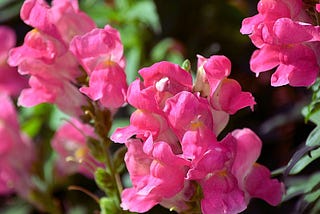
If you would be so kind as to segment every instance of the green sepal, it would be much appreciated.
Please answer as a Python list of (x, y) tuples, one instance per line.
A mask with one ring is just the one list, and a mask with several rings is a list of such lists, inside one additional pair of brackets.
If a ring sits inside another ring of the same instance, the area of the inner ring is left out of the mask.
[(116, 172), (117, 173), (122, 173), (125, 168), (124, 157), (127, 151), (127, 148), (124, 146), (121, 147), (114, 153), (113, 158), (113, 165)]
[(87, 140), (87, 145), (90, 151), (90, 152), (95, 158), (96, 159), (101, 162), (104, 162), (106, 157), (105, 156), (104, 148), (103, 147), (100, 142), (96, 139), (91, 137), (88, 137)]

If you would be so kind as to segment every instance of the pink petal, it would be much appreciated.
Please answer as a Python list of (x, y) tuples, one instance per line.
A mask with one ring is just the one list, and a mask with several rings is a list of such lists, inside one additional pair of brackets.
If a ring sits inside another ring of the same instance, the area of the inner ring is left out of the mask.
[(276, 179), (270, 179), (270, 171), (265, 167), (261, 165), (257, 164), (255, 164), (246, 179), (246, 188), (252, 198), (253, 197), (260, 198), (264, 200), (270, 204), (274, 206), (278, 205), (281, 201), (283, 193), (283, 187), (281, 183)]
[(261, 71), (262, 72), (272, 69), (278, 65), (279, 65), (279, 52), (278, 48), (273, 46), (265, 45), (259, 50), (254, 51), (254, 52), (251, 57), (250, 62), (250, 66), (251, 70), (257, 74), (257, 77)]

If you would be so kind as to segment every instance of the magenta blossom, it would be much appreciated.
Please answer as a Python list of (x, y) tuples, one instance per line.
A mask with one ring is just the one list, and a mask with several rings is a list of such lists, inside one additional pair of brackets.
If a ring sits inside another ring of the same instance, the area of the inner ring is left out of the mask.
[(319, 45), (319, 28), (311, 25), (312, 21), (304, 9), (302, 0), (296, 0), (290, 1), (282, 0), (278, 1), (272, 0), (261, 0), (258, 4), (258, 15), (244, 19), (242, 23), (241, 33), (250, 35), (251, 40), (255, 46), (260, 48), (253, 53), (250, 62), (251, 70), (257, 74), (271, 69), (277, 67), (277, 68), (271, 79), (271, 85), (278, 86), (289, 84), (293, 86), (308, 86), (314, 83), (319, 71), (319, 65), (317, 59), (317, 49)]
[(59, 174), (66, 175), (70, 175), (77, 172), (89, 177), (93, 177), (93, 173), (100, 164), (98, 163), (90, 153), (89, 149), (87, 146), (87, 141), (89, 137), (93, 138), (97, 137), (94, 132), (94, 128), (88, 125), (82, 123), (75, 119), (73, 119), (58, 128), (52, 140), (52, 145), (53, 149), (57, 152), (58, 156), (57, 163), (57, 169)]
[[(129, 126), (117, 129), (110, 137), (113, 141), (125, 144), (128, 148), (125, 160), (133, 186), (123, 191), (121, 208), (137, 212), (146, 212), (155, 205), (159, 204), (179, 212), (187, 212), (192, 209), (192, 201), (198, 187), (202, 190), (203, 198), (196, 198), (201, 201), (201, 209), (203, 213), (237, 213), (244, 210), (252, 197), (262, 198), (273, 205), (279, 203), (282, 195), (281, 184), (276, 180), (271, 180), (269, 170), (262, 166), (255, 169), (254, 158), (259, 156), (261, 147), (254, 142), (248, 145), (256, 146), (246, 160), (245, 169), (236, 166), (240, 163), (244, 139), (251, 140), (251, 138), (242, 136), (251, 136), (249, 130), (239, 131), (229, 135), (220, 142), (216, 138), (226, 125), (230, 115), (243, 108), (248, 106), (252, 108), (255, 103), (252, 95), (247, 92), (243, 92), (238, 82), (228, 78), (231, 70), (231, 62), (225, 56), (213, 56), (208, 59), (199, 56), (198, 75), (193, 87), (191, 74), (178, 66), (168, 62), (161, 62), (140, 70), (140, 74), (143, 80), (138, 79), (129, 86), (127, 97), (129, 103), (138, 109), (131, 116)], [(245, 180), (262, 178), (276, 194), (274, 197), (269, 195), (262, 185), (257, 181), (251, 186)]]
[(186, 171), (186, 166), (188, 166), (189, 162), (175, 155), (168, 144), (162, 141), (154, 142), (151, 136), (143, 143), (139, 140), (129, 140), (126, 144), (128, 151), (125, 157), (125, 161), (132, 181), (133, 187), (128, 189), (125, 189), (122, 194), (122, 201), (121, 206), (124, 210), (128, 210), (136, 212), (146, 212), (152, 207), (165, 199), (168, 200), (180, 192), (184, 186), (184, 178)]
[(89, 86), (80, 88), (80, 91), (85, 94), (94, 101), (99, 100), (104, 107), (111, 109), (116, 109), (120, 107), (125, 103), (127, 87), (125, 71), (124, 70), (125, 65), (123, 53), (123, 48), (118, 31), (117, 31), (108, 25), (103, 29), (95, 29), (82, 36), (78, 36), (73, 39), (70, 45), (70, 49), (80, 62), (89, 77)]

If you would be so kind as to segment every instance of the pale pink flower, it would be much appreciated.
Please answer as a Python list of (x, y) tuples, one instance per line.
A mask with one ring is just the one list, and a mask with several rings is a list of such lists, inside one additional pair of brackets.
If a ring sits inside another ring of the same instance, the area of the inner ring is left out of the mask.
[(80, 173), (89, 177), (93, 177), (93, 174), (97, 167), (101, 165), (94, 158), (90, 153), (90, 151), (87, 145), (87, 141), (89, 137), (94, 138), (98, 137), (94, 132), (94, 128), (75, 119), (71, 119), (70, 121), (60, 126), (53, 137), (51, 144), (54, 151), (58, 154), (57, 161), (57, 170), (60, 175), (70, 175), (76, 173)]
[(1, 43), (0, 52), (0, 77), (1, 75), (0, 84), (0, 93), (4, 92), (9, 94), (10, 95), (17, 96), (23, 88), (27, 86), (27, 80), (19, 75), (17, 71), (17, 68), (10, 67), (7, 63), (8, 53), (9, 55), (9, 49), (13, 48), (16, 44), (16, 37), (14, 31), (8, 27), (4, 26), (0, 26), (0, 39)]
[(251, 70), (257, 74), (271, 69), (277, 67), (276, 71), (272, 76), (271, 81), (271, 85), (278, 86), (289, 84), (293, 86), (308, 86), (314, 83), (319, 71), (319, 65), (317, 61), (319, 34), (318, 27), (312, 26), (308, 23), (312, 23), (311, 19), (305, 11), (301, 0), (286, 1), (286, 0), (277, 1), (273, 0), (261, 0), (258, 4), (258, 15), (244, 19), (242, 23), (241, 33), (250, 35), (251, 40), (255, 46), (260, 48), (253, 53), (250, 62)]

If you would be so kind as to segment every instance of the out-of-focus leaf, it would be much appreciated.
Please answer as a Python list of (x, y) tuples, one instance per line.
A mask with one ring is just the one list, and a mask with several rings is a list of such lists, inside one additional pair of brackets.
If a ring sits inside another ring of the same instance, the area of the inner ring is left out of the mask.
[[(165, 60), (178, 64), (182, 64), (183, 60), (184, 60), (183, 56), (181, 52), (179, 52), (178, 47), (179, 46), (177, 42), (174, 39), (168, 38), (160, 41), (151, 51), (151, 60), (154, 61), (158, 61)], [(176, 50), (174, 49), (177, 48)]]
[(59, 128), (64, 122), (64, 120), (70, 118), (70, 116), (64, 113), (55, 106), (54, 106), (51, 112), (50, 120), (49, 123), (49, 127), (53, 130), (57, 130), (57, 128)]
[(130, 118), (117, 118), (113, 120), (112, 126), (110, 131), (110, 135), (114, 132), (116, 128), (127, 126), (128, 126), (130, 122), (129, 119)]
[(41, 128), (42, 124), (43, 121), (39, 118), (35, 117), (33, 118), (31, 118), (27, 121), (22, 124), (21, 128), (23, 132), (27, 134), (27, 135), (31, 137), (35, 137), (39, 132)]
[(1, 0), (0, 3), (0, 22), (3, 22), (12, 18), (19, 15), (20, 9), (22, 5), (23, 1), (19, 0)]
[(285, 181), (287, 182), (286, 184), (288, 187), (286, 191), (286, 193), (283, 199), (283, 201), (287, 201), (296, 196), (309, 193), (320, 183), (320, 172), (316, 172), (310, 176), (302, 176), (293, 178), (289, 178)]
[(293, 167), (290, 172), (290, 174), (297, 174), (299, 173), (307, 166), (312, 162), (320, 157), (320, 150), (318, 147), (318, 149), (311, 151), (309, 155), (306, 155), (301, 158)]
[(136, 19), (143, 22), (152, 27), (152, 29), (156, 32), (160, 32), (160, 26), (158, 17), (156, 9), (156, 7), (153, 1), (147, 0), (143, 0), (145, 1), (137, 1), (137, 3), (133, 4), (133, 5), (130, 9), (126, 15), (126, 17), (129, 21), (130, 20)]
[(117, 207), (117, 203), (115, 202), (113, 198), (109, 197), (104, 197), (100, 199), (100, 202), (101, 214), (118, 214), (119, 212), (119, 208)]
[(298, 173), (302, 170), (310, 163), (320, 157), (320, 151), (318, 151), (320, 146), (320, 126), (317, 126), (309, 135), (306, 141), (306, 145), (296, 151), (295, 153), (288, 164), (284, 174), (286, 175), (290, 174), (294, 174)]
[[(30, 205), (23, 201), (19, 199), (12, 201), (13, 202), (9, 208), (9, 206), (4, 208), (0, 208), (0, 213), (3, 214), (23, 214), (30, 213), (32, 207)], [(3, 205), (5, 204), (0, 204)]]
[(133, 82), (136, 78), (137, 77), (137, 73), (140, 63), (141, 50), (138, 48), (131, 48), (133, 49), (129, 49), (126, 53), (127, 65), (126, 70), (127, 78), (127, 82), (129, 83)]
[(312, 100), (309, 105), (305, 107), (302, 111), (302, 113), (305, 117), (306, 121), (310, 120), (315, 123), (315, 124), (320, 125), (320, 79), (318, 78), (316, 82), (311, 86), (311, 90), (313, 91), (312, 98)]
[(309, 135), (306, 141), (306, 145), (309, 146), (319, 146), (320, 144), (320, 126), (317, 126)]
[(79, 206), (75, 206), (77, 207), (70, 208), (70, 209), (67, 214), (84, 214), (88, 213), (87, 209), (85, 207)]

